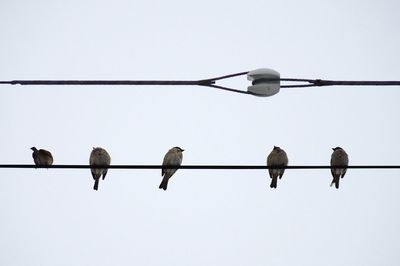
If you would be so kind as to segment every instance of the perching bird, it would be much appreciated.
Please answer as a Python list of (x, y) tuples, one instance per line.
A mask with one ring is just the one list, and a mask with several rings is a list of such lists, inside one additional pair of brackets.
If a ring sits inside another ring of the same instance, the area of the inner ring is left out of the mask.
[(53, 159), (52, 154), (48, 151), (43, 149), (39, 149), (39, 151), (36, 147), (32, 147), (31, 150), (33, 150), (32, 156), (34, 160), (35, 165), (38, 166), (47, 166), (52, 165), (53, 161)]
[[(333, 179), (330, 186), (331, 187), (334, 183), (337, 190), (339, 187), (339, 183), (340, 177), (343, 178), (346, 173), (347, 168), (348, 164), (348, 156), (346, 152), (340, 147), (335, 147), (337, 148), (332, 148), (333, 152), (331, 156), (331, 171), (333, 178)], [(338, 166), (341, 166), (345, 168), (338, 168)]]
[[(111, 158), (110, 156), (105, 149), (98, 147), (97, 148), (93, 148), (93, 149), (90, 155), (89, 162), (91, 166), (100, 166), (104, 165), (105, 166), (109, 166), (111, 162)], [(91, 168), (91, 171), (93, 178), (95, 181), (93, 189), (98, 191), (98, 186), (101, 175), (103, 180), (104, 180), (108, 170), (108, 168)]]
[[(177, 165), (181, 166), (183, 156), (182, 152), (185, 151), (179, 147), (172, 147), (166, 154), (163, 161), (163, 166), (170, 166)], [(167, 189), (168, 181), (177, 170), (176, 168), (174, 169), (170, 169), (162, 167), (162, 173), (163, 179), (159, 187), (161, 189), (165, 190)]]
[[(285, 151), (279, 147), (274, 146), (274, 147), (270, 154), (268, 155), (267, 160), (267, 166), (284, 167), (288, 165), (288, 159), (287, 155)], [(272, 179), (270, 186), (272, 188), (276, 188), (277, 186), (277, 181), (278, 175), (280, 180), (283, 175), (285, 170), (286, 169), (269, 169), (269, 174)]]

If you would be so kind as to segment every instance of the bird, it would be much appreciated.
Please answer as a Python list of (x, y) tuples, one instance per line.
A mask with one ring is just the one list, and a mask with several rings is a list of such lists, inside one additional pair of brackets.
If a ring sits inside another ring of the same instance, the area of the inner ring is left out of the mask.
[[(267, 166), (280, 167), (286, 167), (288, 164), (288, 158), (286, 152), (282, 149), (280, 147), (274, 146), (274, 147), (270, 154), (268, 155), (267, 160)], [(280, 180), (283, 175), (285, 170), (286, 169), (269, 169), (269, 174), (272, 179), (270, 186), (272, 188), (276, 188), (277, 186), (277, 181), (278, 175)]]
[(161, 184), (159, 185), (159, 189), (167, 190), (168, 182), (169, 180), (172, 176), (177, 170), (177, 168), (173, 169), (163, 167), (166, 166), (180, 166), (182, 162), (183, 156), (182, 152), (184, 151), (182, 148), (178, 147), (174, 147), (169, 150), (168, 151), (164, 157), (163, 161), (161, 174), (163, 177)]
[(333, 179), (330, 186), (333, 186), (334, 183), (337, 190), (339, 187), (339, 183), (340, 177), (343, 178), (346, 173), (349, 160), (348, 161), (348, 156), (346, 152), (340, 147), (335, 147), (337, 148), (332, 148), (333, 152), (331, 156), (331, 162), (330, 160), (331, 167), (331, 171), (333, 178)]
[[(109, 166), (111, 162), (111, 158), (107, 151), (105, 149), (98, 147), (94, 148), (93, 146), (93, 150), (91, 152), (89, 160), (89, 164), (92, 166)], [(109, 168), (91, 168), (91, 171), (93, 178), (95, 181), (93, 189), (98, 190), (99, 181), (101, 176), (102, 176), (103, 181), (107, 173), (108, 169)]]
[(33, 150), (32, 156), (35, 164), (37, 166), (48, 166), (53, 164), (53, 159), (52, 154), (48, 151), (43, 149), (39, 149), (39, 150), (35, 147), (31, 147), (31, 150)]

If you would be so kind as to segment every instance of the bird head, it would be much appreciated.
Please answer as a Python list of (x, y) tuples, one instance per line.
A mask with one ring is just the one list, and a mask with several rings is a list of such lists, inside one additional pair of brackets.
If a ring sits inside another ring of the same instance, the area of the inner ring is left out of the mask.
[(29, 148), (34, 151), (37, 151), (37, 149), (38, 148), (34, 147)]
[(185, 150), (177, 146), (173, 148), (176, 149), (174, 150), (181, 152), (183, 152)]
[(339, 147), (336, 147), (331, 149), (334, 151), (335, 151), (343, 148)]
[(274, 146), (273, 150), (279, 150), (280, 148), (281, 147), (275, 146)]

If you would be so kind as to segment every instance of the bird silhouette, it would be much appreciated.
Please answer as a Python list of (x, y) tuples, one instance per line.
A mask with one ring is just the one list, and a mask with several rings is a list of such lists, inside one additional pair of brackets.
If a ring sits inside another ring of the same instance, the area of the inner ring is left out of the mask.
[(53, 158), (52, 154), (48, 151), (43, 149), (39, 149), (39, 151), (36, 147), (32, 147), (31, 150), (33, 150), (32, 156), (35, 164), (37, 166), (49, 166), (53, 164)]
[[(105, 149), (98, 147), (93, 149), (91, 152), (89, 160), (89, 164), (92, 166), (109, 166), (111, 162), (111, 158), (110, 156)], [(98, 190), (99, 181), (101, 176), (102, 176), (103, 181), (107, 173), (108, 169), (109, 168), (91, 168), (91, 171), (93, 178), (95, 181), (93, 189)]]
[[(280, 167), (284, 167), (288, 165), (288, 158), (286, 152), (282, 149), (280, 147), (274, 146), (274, 147), (270, 154), (268, 155), (267, 160), (267, 166)], [(270, 177), (272, 180), (270, 186), (272, 188), (277, 188), (277, 178), (281, 179), (285, 171), (285, 169), (269, 169), (269, 173)]]
[(331, 156), (331, 162), (330, 160), (331, 168), (331, 173), (333, 177), (333, 179), (330, 186), (333, 186), (334, 183), (337, 190), (339, 187), (339, 182), (340, 178), (343, 178), (346, 173), (349, 160), (348, 161), (348, 156), (346, 152), (340, 147), (335, 147), (337, 148), (332, 148), (333, 152)]
[[(178, 147), (173, 147), (168, 151), (164, 157), (163, 164), (161, 165), (166, 166), (180, 166), (182, 162), (183, 156), (182, 152), (184, 151), (182, 148)], [(163, 166), (161, 173), (163, 177), (162, 181), (159, 187), (160, 189), (167, 190), (168, 182), (169, 180), (172, 176), (177, 170), (177, 168), (173, 169), (165, 168)]]

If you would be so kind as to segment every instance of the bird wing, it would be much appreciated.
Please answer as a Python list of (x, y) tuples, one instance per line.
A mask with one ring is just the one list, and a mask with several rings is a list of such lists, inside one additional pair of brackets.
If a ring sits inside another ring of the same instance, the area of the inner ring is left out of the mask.
[[(267, 159), (267, 166), (273, 166), (274, 164), (274, 160), (275, 154), (273, 150), (268, 156)], [(273, 178), (273, 175), (274, 169), (268, 169), (270, 177), (271, 178)]]
[(40, 148), (39, 153), (44, 156), (51, 157), (52, 159), (52, 155), (49, 151), (42, 149), (41, 150)]
[[(170, 165), (171, 163), (172, 151), (169, 151), (165, 154), (162, 165), (164, 166), (166, 165)], [(161, 175), (164, 176), (164, 175), (168, 169), (164, 168), (162, 168)]]
[[(163, 166), (176, 165), (181, 165), (182, 159), (182, 154), (173, 150), (168, 152), (167, 153), (164, 158), (163, 162)], [(162, 168), (162, 175), (168, 175), (168, 177), (170, 177), (175, 173), (177, 169), (172, 169)]]
[[(344, 152), (344, 163), (347, 167), (348, 166), (349, 160), (348, 161), (348, 156), (346, 152)], [(342, 172), (342, 174), (341, 178), (343, 178), (345, 175), (347, 171), (347, 168), (344, 168)]]
[(53, 159), (52, 155), (49, 151), (41, 149), (38, 152), (38, 156), (41, 162), (42, 163), (47, 165), (51, 165), (53, 163)]
[(34, 158), (34, 163), (37, 164), (41, 163), (40, 162), (40, 160), (39, 160), (37, 152), (33, 152), (32, 154), (33, 160)]
[[(277, 163), (277, 165), (284, 167), (288, 165), (288, 158), (286, 152), (283, 150), (281, 150), (278, 154), (277, 159), (276, 157)], [(285, 171), (285, 169), (279, 169), (279, 178), (283, 178), (282, 177)]]
[[(330, 169), (331, 171), (332, 176), (334, 177), (335, 176), (334, 173), (334, 168), (332, 168), (334, 159), (334, 152), (331, 157), (330, 163), (331, 167)], [(332, 182), (331, 186), (333, 184), (333, 180)]]
[(287, 166), (288, 164), (288, 157), (285, 151), (282, 150), (282, 154), (283, 158), (282, 159), (284, 166)]
[(94, 151), (92, 151), (90, 155), (89, 162), (90, 165), (94, 165), (96, 160), (96, 157)]
[(104, 164), (106, 165), (110, 165), (111, 163), (111, 158), (109, 154), (105, 151), (104, 152)]

